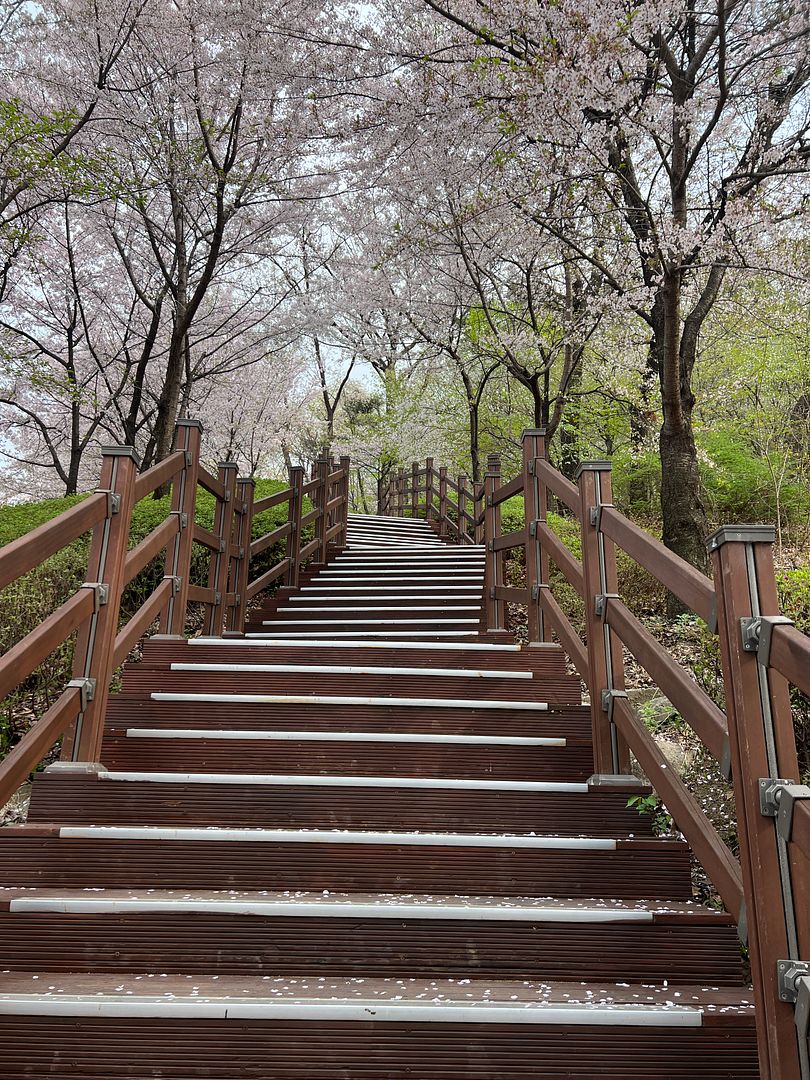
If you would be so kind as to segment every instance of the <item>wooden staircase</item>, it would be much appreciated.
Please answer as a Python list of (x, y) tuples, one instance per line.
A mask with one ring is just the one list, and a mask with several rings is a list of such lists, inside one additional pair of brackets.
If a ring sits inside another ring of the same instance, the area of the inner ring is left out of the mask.
[(505, 631), (485, 631), (483, 548), (446, 543), (424, 520), (352, 516), (344, 550), (251, 612), (244, 636), (149, 640), (107, 708), (100, 768), (56, 764), (35, 777), (28, 824), (0, 831), (0, 1075), (5, 1078), (262, 1078), (474, 1078), (612, 1078), (736, 1080), (759, 1076), (752, 997), (744, 982), (734, 919), (693, 902), (686, 843), (653, 835), (649, 819), (626, 805), (639, 785), (594, 779), (590, 713), (557, 645), (516, 646)]

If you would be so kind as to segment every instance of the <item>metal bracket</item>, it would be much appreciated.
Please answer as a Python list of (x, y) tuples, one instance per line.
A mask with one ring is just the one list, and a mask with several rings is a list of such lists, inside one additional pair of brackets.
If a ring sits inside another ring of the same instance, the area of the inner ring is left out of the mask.
[(803, 1042), (807, 1039), (810, 1028), (810, 962), (799, 960), (777, 961), (777, 975), (780, 1000), (794, 1004), (794, 1021), (799, 1041)]
[(219, 553), (225, 553), (227, 545), (225, 538), (220, 538), (219, 543)]
[(121, 508), (121, 495), (109, 489), (98, 489), (95, 494), (105, 494), (107, 497), (107, 511), (106, 516), (110, 517), (119, 513)]
[(493, 503), (493, 497), (491, 494), (486, 496), (486, 506), (491, 508), (494, 504)]
[(603, 689), (601, 693), (601, 703), (602, 711), (607, 713), (609, 721), (612, 722), (615, 702), (616, 698), (622, 698), (627, 699), (628, 696), (626, 692), (613, 689)]
[(96, 679), (87, 677), (80, 677), (69, 681), (68, 686), (78, 688), (80, 692), (81, 712), (85, 712), (89, 702), (94, 699), (96, 687)]
[(223, 501), (226, 503), (230, 502), (232, 497), (232, 493), (230, 489), (225, 489)]
[(597, 594), (594, 599), (594, 613), (604, 621), (607, 610), (607, 600), (612, 599), (620, 600), (620, 596), (615, 593), (607, 593), (603, 594)]
[(793, 620), (783, 616), (760, 616), (740, 619), (742, 642), (744, 651), (757, 653), (758, 662), (764, 666), (769, 665), (773, 629), (777, 626), (794, 626)]
[(810, 962), (799, 960), (782, 960), (777, 962), (777, 975), (779, 999), (786, 1002), (795, 1003), (800, 993), (799, 982), (803, 979), (810, 979)]
[(214, 604), (218, 606), (222, 603), (222, 595), (220, 591), (214, 591)]
[(180, 576), (172, 575), (165, 575), (163, 580), (169, 580), (172, 584), (172, 596), (174, 596), (178, 593), (182, 580)]
[(533, 585), (531, 591), (531, 597), (533, 601), (538, 601), (540, 596), (541, 589), (545, 589), (547, 590), (551, 587), (546, 583), (539, 583)]
[(186, 467), (191, 467), (193, 460), (193, 456), (191, 451), (187, 450), (185, 452), (185, 463)]
[(787, 842), (791, 839), (794, 810), (796, 801), (810, 799), (810, 787), (793, 783), (789, 780), (769, 778), (762, 778), (758, 780), (760, 796), (760, 807), (762, 815), (775, 818), (777, 832), (781, 839)]
[(95, 582), (83, 582), (82, 588), (93, 590), (94, 596), (94, 613), (97, 613), (101, 607), (107, 604), (109, 599), (109, 585), (105, 583)]

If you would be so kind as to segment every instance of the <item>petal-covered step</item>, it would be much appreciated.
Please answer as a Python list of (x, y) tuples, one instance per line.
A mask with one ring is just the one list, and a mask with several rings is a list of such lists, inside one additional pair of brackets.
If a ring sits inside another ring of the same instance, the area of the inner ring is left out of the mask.
[(467, 893), (472, 880), (480, 891), (499, 896), (519, 894), (576, 897), (606, 896), (618, 899), (691, 899), (688, 846), (677, 840), (598, 837), (349, 830), (239, 829), (144, 826), (29, 826), (9, 827), (0, 833), (0, 886), (31, 886), (209, 888), (333, 889), (347, 891), (411, 890), (421, 892)]
[(739, 941), (729, 916), (687, 904), (621, 904), (617, 902), (532, 900), (528, 898), (373, 896), (343, 894), (225, 893), (150, 890), (141, 893), (104, 890), (45, 893), (32, 890), (0, 897), (0, 969), (17, 971), (114, 972), (174, 972), (228, 975), (287, 975), (442, 977), (505, 979), (576, 979), (586, 968), (591, 978), (646, 982), (695, 983), (706, 979), (714, 985), (741, 985)]
[(752, 1006), (741, 991), (577, 981), (566, 983), (501, 982), (486, 986), (449, 979), (254, 978), (154, 975), (114, 977), (43, 972), (36, 981), (28, 974), (9, 975), (0, 1002), (0, 1065), (7, 1076), (53, 1077), (53, 1061), (70, 1062), (70, 1075), (85, 1080), (111, 1074), (132, 1078), (158, 1074), (169, 1080), (186, 1080), (190, 1076), (214, 1076), (219, 1080), (288, 1080), (291, 1076), (333, 1080), (337, 1076), (381, 1080), (477, 1077), (500, 1080), (534, 1077), (556, 1080), (563, 1076), (589, 1080), (598, 1075), (624, 1080), (744, 1080), (758, 1076)]

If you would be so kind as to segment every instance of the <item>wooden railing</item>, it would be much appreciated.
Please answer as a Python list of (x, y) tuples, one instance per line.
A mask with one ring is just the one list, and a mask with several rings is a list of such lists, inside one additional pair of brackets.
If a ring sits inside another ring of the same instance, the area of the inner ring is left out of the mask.
[[(810, 978), (810, 789), (801, 785), (788, 686), (810, 693), (810, 639), (779, 614), (772, 553), (774, 530), (759, 525), (720, 529), (709, 541), (714, 579), (697, 571), (613, 507), (610, 462), (592, 461), (580, 464), (576, 485), (550, 466), (543, 429), (524, 431), (522, 469), (518, 476), (504, 484), (497, 456), (490, 455), (481, 498), (475, 495), (468, 513), (458, 483), (459, 503), (448, 501), (446, 471), (432, 464), (396, 471), (380, 495), (381, 513), (420, 515), (436, 522), (437, 531), (461, 541), (485, 543), (487, 630), (505, 630), (507, 603), (526, 606), (530, 641), (559, 641), (588, 688), (597, 783), (609, 783), (629, 773), (633, 756), (702, 864), (749, 947), (756, 1002), (762, 1080), (807, 1080)], [(696, 798), (664, 755), (625, 691), (624, 649), (646, 671), (712, 755), (733, 785), (739, 837), (739, 859), (731, 852)], [(618, 591), (617, 547), (661, 583), (718, 636), (727, 712), (719, 708), (633, 613)], [(584, 642), (554, 592), (552, 565), (584, 601)], [(581, 558), (577, 558), (548, 524), (549, 505), (580, 522)], [(504, 535), (501, 525), (502, 503), (516, 495), (524, 496), (523, 526)], [(521, 548), (525, 558), (525, 584), (520, 587), (506, 585), (505, 556)]]
[(466, 474), (459, 474), (454, 481), (445, 467), (434, 468), (433, 459), (428, 458), (424, 467), (415, 461), (410, 470), (397, 469), (389, 473), (387, 481), (378, 486), (378, 512), (384, 515), (422, 517), (435, 522), (440, 536), (449, 537), (461, 544), (480, 544), (483, 540), (484, 484), (470, 482)]
[[(85, 768), (98, 764), (110, 684), (117, 667), (156, 622), (162, 635), (183, 636), (190, 602), (204, 605), (203, 633), (216, 636), (242, 633), (247, 601), (280, 578), (293, 585), (305, 563), (324, 562), (345, 544), (349, 489), (349, 459), (316, 462), (314, 479), (305, 484), (303, 468), (292, 468), (289, 488), (255, 501), (253, 479), (237, 478), (237, 464), (222, 462), (215, 477), (200, 464), (201, 425), (197, 421), (180, 420), (170, 456), (142, 473), (131, 447), (103, 447), (99, 489), (82, 502), (0, 550), (0, 588), (6, 587), (82, 536), (91, 533), (86, 582), (48, 618), (0, 658), (0, 699), (22, 685), (42, 662), (76, 633), (72, 678), (56, 700), (0, 763), (0, 807), (62, 738), (61, 760)], [(133, 507), (160, 487), (171, 485), (171, 507), (166, 517), (134, 547), (129, 547)], [(121, 598), (126, 586), (163, 553), (165, 575), (124, 625), (120, 625)], [(254, 519), (267, 509), (287, 505), (287, 523), (251, 540)], [(190, 583), (194, 543), (209, 550), (207, 586)], [(215, 496), (212, 530), (195, 521), (198, 486)], [(250, 581), (250, 561), (283, 543), (284, 555)], [(306, 495), (314, 508), (302, 514)], [(310, 525), (315, 539), (304, 542)]]

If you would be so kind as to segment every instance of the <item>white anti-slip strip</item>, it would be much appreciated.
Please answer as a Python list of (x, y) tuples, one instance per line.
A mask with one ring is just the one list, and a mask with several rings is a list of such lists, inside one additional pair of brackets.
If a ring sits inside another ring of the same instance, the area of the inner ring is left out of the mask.
[(464, 780), (448, 778), (333, 776), (294, 774), (237, 774), (118, 772), (100, 773), (100, 781), (156, 783), (242, 784), (272, 786), (383, 789), (484, 791), (550, 793), (587, 793), (587, 784), (519, 781)]
[(315, 626), (353, 625), (362, 626), (400, 626), (409, 625), (425, 627), (427, 625), (476, 625), (480, 624), (480, 618), (471, 619), (465, 618), (431, 618), (418, 619), (393, 619), (395, 620), (361, 618), (357, 619), (343, 619), (339, 621), (335, 619), (309, 619), (305, 620), (295, 619), (284, 620), (278, 619), (264, 620), (262, 625), (269, 626), (300, 626), (304, 625)]
[[(347, 600), (372, 600), (376, 605), (385, 602), (391, 604), (413, 604), (419, 597), (420, 590), (416, 589), (412, 590), (417, 596), (381, 596), (375, 592), (369, 594), (364, 592), (362, 596), (351, 595), (358, 591), (355, 586), (347, 585), (342, 588), (326, 590), (325, 584), (322, 589), (307, 596), (289, 596), (290, 603), (301, 604), (311, 604), (317, 600)], [(423, 596), (427, 600), (447, 600), (452, 603), (456, 600), (484, 600), (484, 593), (477, 593), (455, 593), (449, 597), (445, 592), (439, 596)], [(297, 608), (284, 608), (285, 611), (295, 611)], [(422, 595), (429, 590), (421, 590)], [(459, 608), (450, 608), (452, 612)], [(423, 611), (424, 607), (417, 610)]]
[(470, 700), (466, 698), (462, 700), (373, 696), (289, 695), (232, 694), (224, 693), (184, 693), (154, 692), (150, 696), (153, 701), (176, 702), (268, 703), (281, 704), (312, 704), (403, 707), (410, 706), (421, 707), (532, 711), (548, 711), (548, 705), (544, 702)]
[(271, 998), (213, 999), (198, 996), (184, 1000), (157, 996), (44, 995), (0, 995), (0, 1014), (94, 1017), (136, 1017), (259, 1020), (359, 1021), (421, 1023), (519, 1024), (552, 1025), (701, 1027), (703, 1010), (686, 1006), (607, 1005), (527, 1003), (520, 1005), (505, 1002), (459, 1003), (444, 1000), (423, 1004), (384, 1002), (378, 998), (351, 1001)]
[[(403, 642), (353, 640), (349, 642), (331, 640), (314, 640), (305, 642), (306, 648), (343, 648), (350, 649), (361, 648), (388, 649), (433, 650), (438, 647), (436, 642), (407, 641)], [(187, 644), (206, 646), (254, 646), (303, 648), (304, 646), (300, 640), (257, 640), (252, 637), (227, 639), (204, 637), (190, 639)], [(520, 652), (521, 646), (512, 644), (488, 644), (472, 642), (448, 642), (440, 645), (441, 651), (459, 651), (463, 650)]]
[(272, 672), (287, 673), (367, 675), (399, 675), (474, 678), (498, 678), (532, 680), (534, 673), (517, 670), (502, 670), (412, 667), (385, 667), (361, 665), (262, 664), (193, 663), (177, 662), (171, 664), (171, 671), (248, 672)]
[(78, 897), (60, 897), (40, 898), (23, 896), (9, 901), (10, 912), (123, 914), (127, 913), (230, 914), (298, 918), (302, 917), (364, 919), (466, 920), (482, 921), (561, 923), (652, 923), (655, 910), (563, 907), (502, 904), (411, 904), (382, 901), (377, 903), (280, 900), (276, 901), (248, 900), (243, 901), (181, 898), (173, 899), (109, 899)]
[(312, 607), (278, 606), (277, 611), (283, 613), (298, 612), (311, 613), (338, 612), (348, 614), (374, 612), (421, 612), (427, 614), (435, 612), (468, 612), (477, 610), (476, 605), (454, 606), (442, 605), (437, 607), (417, 606), (373, 606), (329, 607), (319, 605)]
[(61, 826), (58, 835), (65, 839), (124, 840), (167, 840), (191, 842), (308, 843), (371, 845), (464, 847), (613, 851), (617, 845), (616, 839), (597, 837), (534, 836), (519, 834), (475, 834), (311, 829), (194, 828), (150, 826)]
[[(501, 746), (566, 746), (566, 740), (562, 738), (466, 735), (451, 735), (428, 733), (399, 733), (307, 731), (239, 729), (139, 728), (127, 728), (127, 737), (135, 738), (192, 740), (199, 739), (283, 742), (321, 742), (400, 743)], [(587, 790), (587, 785), (575, 785), (571, 790)], [(507, 790), (511, 782), (505, 782)]]
[[(368, 637), (391, 638), (412, 638), (417, 637), (427, 632), (423, 623), (421, 630), (401, 631), (394, 630), (384, 631), (369, 631), (365, 630), (343, 631), (329, 630), (330, 634), (336, 638), (351, 638)], [(302, 639), (316, 638), (322, 636), (323, 630), (305, 632), (297, 631), (287, 631), (276, 634), (270, 633), (247, 633), (245, 638), (288, 638), (292, 637)], [(463, 637), (478, 638), (478, 631), (466, 631), (434, 630), (430, 629), (431, 635), (437, 637)], [(355, 641), (348, 641), (344, 644), (354, 646), (362, 643)], [(334, 646), (342, 643), (334, 641)]]

